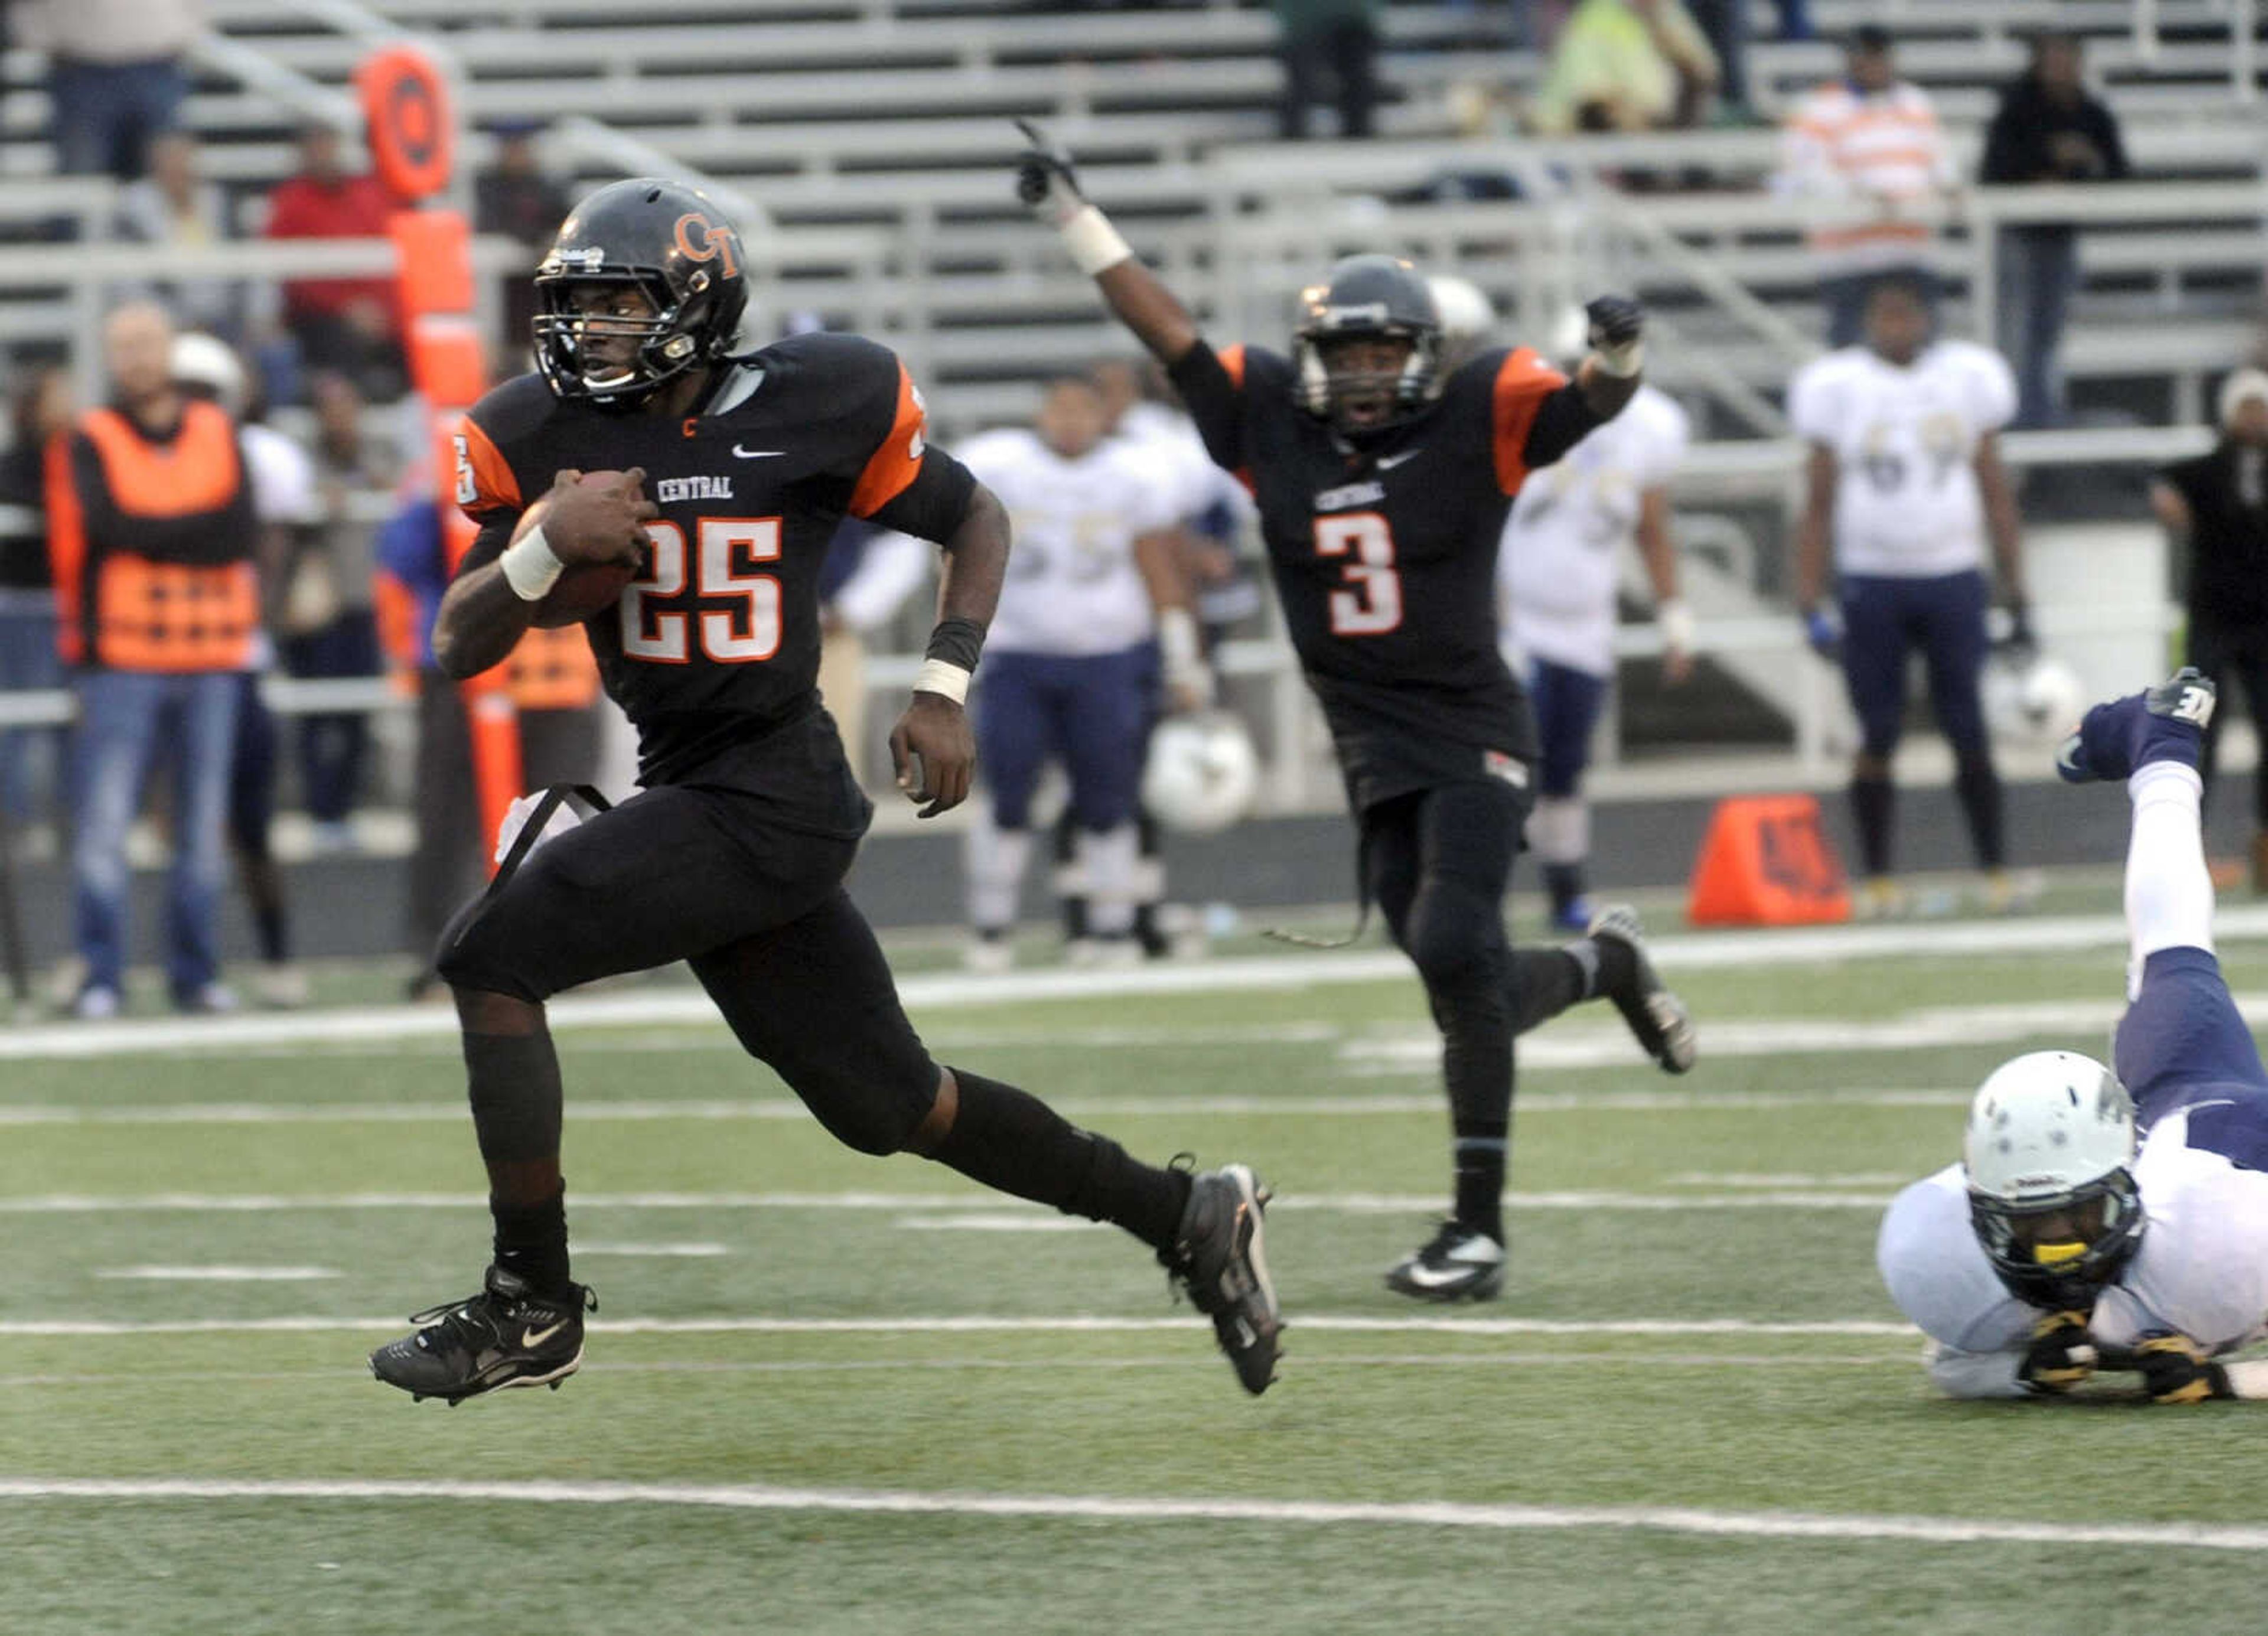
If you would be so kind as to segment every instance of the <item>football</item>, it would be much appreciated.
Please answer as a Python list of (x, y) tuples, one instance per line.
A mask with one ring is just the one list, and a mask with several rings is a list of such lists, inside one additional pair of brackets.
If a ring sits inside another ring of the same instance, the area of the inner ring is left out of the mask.
[[(550, 590), (537, 602), (530, 623), (539, 628), (552, 629), (579, 623), (616, 604), (624, 590), (641, 571), (636, 564), (608, 563), (568, 564)], [(549, 502), (548, 495), (538, 498), (523, 514), (514, 532), (515, 541), (540, 524)], [(584, 485), (610, 483), (622, 475), (615, 471), (585, 472), (578, 481)]]

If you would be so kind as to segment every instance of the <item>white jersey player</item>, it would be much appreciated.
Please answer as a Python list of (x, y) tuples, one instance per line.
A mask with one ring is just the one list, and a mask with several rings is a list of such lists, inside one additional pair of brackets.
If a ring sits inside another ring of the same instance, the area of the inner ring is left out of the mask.
[[(1795, 591), (1809, 642), (1824, 658), (1839, 659), (1862, 735), (1850, 786), (1865, 875), (1861, 909), (1890, 913), (1900, 902), (1890, 879), (1895, 803), (1891, 764), (1903, 729), (1909, 653), (1918, 647), (1926, 661), (1933, 713), (1955, 756), (1955, 785), (1994, 908), (2013, 907), (2015, 889), (2006, 873), (2000, 786), (1991, 759), (1981, 684), (1988, 651), (1985, 550), (1992, 549), (1999, 594), (2008, 606), (2011, 649), (2033, 646), (2023, 592), (2016, 505), (1999, 453), (1998, 433), (2015, 412), (2015, 384), (1999, 356), (1967, 342), (1933, 340), (1927, 301), (1911, 282), (1889, 276), (1867, 298), (1866, 343), (1819, 358), (1797, 374), (1787, 397), (1792, 424), (1809, 446), (1806, 499), (1796, 537)], [(1830, 542), (1839, 587), (1839, 619), (1823, 606)]]
[(1623, 553), (1634, 542), (1649, 578), (1665, 648), (1664, 673), (1674, 685), (1689, 674), (1695, 626), (1679, 592), (1667, 486), (1690, 442), (1688, 418), (1675, 399), (1643, 385), (1621, 416), (1592, 431), (1557, 464), (1533, 474), (1505, 523), (1498, 571), (1499, 629), (1506, 660), (1528, 684), (1542, 748), (1538, 797), (1526, 832), (1539, 858), (1554, 926), (1581, 932), (1592, 918), (1584, 875), (1589, 848), (1589, 811), (1580, 790), (1592, 735), (1614, 675), (1617, 582)]
[(1043, 765), (1058, 760), (1070, 776), (1076, 888), (1086, 903), (1086, 934), (1073, 955), (1112, 961), (1139, 956), (1132, 938), (1139, 878), (1137, 814), (1144, 750), (1161, 688), (1182, 708), (1209, 703), (1212, 689), (1178, 558), (1179, 489), (1162, 461), (1129, 442), (1104, 438), (1103, 403), (1089, 381), (1067, 377), (1050, 385), (1035, 429), (987, 433), (958, 452), (1011, 512), (1016, 543), (987, 645), (987, 662), (974, 711), (980, 759), (991, 800), (970, 832), (968, 867), (974, 965), (1001, 967), (1030, 850), (1030, 802)]
[(2092, 710), (2058, 761), (2066, 778), (2124, 780), (2133, 806), (2124, 895), (2131, 942), (2129, 1007), (2116, 1035), (2114, 1071), (2074, 1052), (2036, 1052), (2004, 1064), (1980, 1087), (1970, 1115), (1964, 1161), (1904, 1190), (1884, 1217), (1877, 1263), (1894, 1301), (1929, 1336), (1928, 1369), (1941, 1389), (1961, 1397), (2017, 1396), (2068, 1391), (2097, 1368), (2138, 1371), (2154, 1399), (2179, 1404), (2232, 1394), (2228, 1374), (2212, 1360), (2253, 1338), (2268, 1321), (2268, 1072), (2229, 997), (2213, 951), (2213, 892), (2200, 836), (2198, 751), (2214, 703), (2211, 682), (2187, 669), (2160, 688)]

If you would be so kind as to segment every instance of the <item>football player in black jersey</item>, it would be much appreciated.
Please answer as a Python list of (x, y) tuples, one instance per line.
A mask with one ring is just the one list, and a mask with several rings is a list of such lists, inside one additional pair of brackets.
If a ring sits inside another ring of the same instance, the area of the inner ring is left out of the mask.
[(1607, 297), (1590, 305), (1592, 351), (1571, 383), (1529, 350), (1493, 350), (1445, 370), (1440, 324), (1427, 283), (1408, 263), (1382, 254), (1351, 257), (1304, 294), (1292, 355), (1208, 345), (1186, 310), (1079, 191), (1068, 156), (1027, 125), (1018, 193), (1096, 282), (1113, 313), (1166, 366), (1215, 460), (1252, 490), (1291, 639), (1330, 728), (1361, 839), (1361, 887), (1421, 974), (1441, 1035), (1455, 1160), (1454, 1212), (1433, 1237), (1387, 1274), (1391, 1288), (1425, 1300), (1487, 1299), (1501, 1289), (1505, 1261), (1502, 1205), (1512, 1094), (1513, 1037), (1584, 998), (1615, 1001), (1643, 1047), (1671, 1073), (1690, 1067), (1696, 1047), (1690, 1017), (1653, 973), (1628, 909), (1609, 910), (1571, 947), (1513, 950), (1504, 933), (1500, 905), (1529, 805), (1536, 742), (1528, 704), (1497, 649), (1492, 576), (1506, 512), (1529, 469), (1550, 462), (1624, 406), (1637, 389), (1642, 316), (1635, 302)]
[(613, 570), (628, 586), (585, 620), (608, 689), (639, 731), (642, 792), (533, 850), (447, 928), (436, 962), (459, 1006), (473, 1116), (491, 1189), (495, 1256), (479, 1293), (416, 1315), (416, 1330), (372, 1354), (380, 1381), (451, 1403), (501, 1387), (556, 1383), (579, 1366), (588, 1291), (571, 1279), (560, 1161), (563, 1089), (543, 1002), (573, 984), (686, 958), (747, 1050), (773, 1067), (835, 1137), (867, 1153), (912, 1152), (1002, 1190), (1123, 1227), (1147, 1244), (1205, 1313), (1247, 1390), (1259, 1394), (1272, 1380), (1280, 1323), (1262, 1248), (1263, 1190), (1244, 1165), (1200, 1174), (1141, 1164), (1108, 1139), (1075, 1129), (1024, 1091), (934, 1062), (906, 1019), (875, 939), (841, 885), (871, 814), (816, 691), (821, 557), (846, 513), (942, 542), (941, 617), (892, 743), (902, 785), (932, 816), (966, 798), (974, 752), (961, 702), (1002, 583), (1010, 542), (1005, 511), (957, 461), (925, 444), (922, 398), (891, 351), (858, 337), (806, 334), (740, 357), (730, 349), (747, 300), (740, 240), (724, 214), (698, 191), (646, 178), (604, 187), (578, 205), (538, 272), (537, 372), (497, 387), (468, 415), (459, 435), (458, 498), (482, 527), (438, 615), (436, 660), (453, 677), (475, 675), (503, 660), (553, 595)]

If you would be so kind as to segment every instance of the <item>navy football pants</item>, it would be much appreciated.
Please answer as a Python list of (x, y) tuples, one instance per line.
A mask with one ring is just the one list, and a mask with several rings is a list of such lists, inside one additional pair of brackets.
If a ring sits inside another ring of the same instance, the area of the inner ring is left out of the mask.
[(1983, 573), (1975, 570), (1928, 578), (1846, 575), (1840, 592), (1845, 624), (1844, 669), (1850, 698), (1861, 726), (1863, 754), (1881, 760), (1894, 753), (1902, 733), (1908, 654), (1918, 647), (1925, 657), (1933, 713), (1957, 760), (1980, 760), (1989, 753), (1981, 696), (1982, 673), (1990, 645), (1985, 619), (1987, 594)]

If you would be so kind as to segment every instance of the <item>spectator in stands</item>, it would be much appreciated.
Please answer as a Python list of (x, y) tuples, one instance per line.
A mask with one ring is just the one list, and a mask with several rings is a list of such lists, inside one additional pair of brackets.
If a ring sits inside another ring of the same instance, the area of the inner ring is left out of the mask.
[[(11, 444), (0, 461), (0, 503), (20, 514), (0, 533), (0, 691), (61, 689), (64, 677), (57, 652), (54, 593), (47, 546), (43, 479), (46, 446), (70, 428), (77, 410), (70, 372), (61, 366), (39, 370), (19, 388), (11, 406)], [(0, 807), (18, 825), (50, 807), (59, 779), (64, 741), (62, 728), (12, 728), (0, 731)]]
[(171, 375), (172, 324), (161, 307), (138, 303), (113, 312), (103, 333), (114, 403), (87, 413), (48, 449), (47, 483), (61, 656), (76, 667), (79, 716), (74, 760), (74, 875), (77, 940), (87, 972), (71, 1008), (81, 1018), (105, 1018), (119, 1010), (127, 946), (128, 836), (149, 768), (162, 755), (173, 764), (175, 794), (167, 976), (174, 1006), (188, 1013), (230, 1009), (234, 998), (218, 981), (217, 907), (239, 674), (250, 664), (260, 621), (253, 494), (233, 424), (217, 404), (185, 399)]
[[(2105, 103), (2088, 93), (2083, 83), (2080, 44), (2070, 34), (2044, 32), (2033, 39), (2029, 70), (2006, 86), (1987, 136), (1980, 180), (1988, 184), (2019, 185), (2120, 180), (2131, 173), (2117, 121)], [(2002, 228), (1998, 241), (1999, 337), (2016, 372), (2020, 394), (2017, 428), (2051, 427), (2064, 419), (2064, 386), (2058, 352), (2068, 303), (2077, 280), (2076, 234), (2070, 223), (2024, 223)]]
[[(376, 676), (381, 669), (372, 603), (376, 524), (356, 520), (353, 508), (364, 494), (391, 490), (400, 473), (392, 451), (364, 435), (365, 402), (350, 379), (325, 372), (308, 383), (319, 432), (313, 450), (322, 521), (305, 540), (285, 574), (274, 614), (284, 664), (293, 677), (316, 679)], [(311, 713), (301, 718), (298, 731), (304, 795), (319, 850), (342, 851), (352, 846), (350, 817), (356, 803), (368, 741), (368, 719), (360, 711)]]
[(203, 29), (201, 0), (30, 0), (18, 8), (18, 43), (48, 53), (48, 87), (57, 172), (66, 174), (108, 174), (129, 182), (143, 175), (151, 140), (175, 126), (188, 87), (181, 54)]
[(1537, 130), (1554, 135), (1574, 131), (1638, 131), (1697, 125), (1719, 78), (1718, 58), (1682, 0), (1582, 0), (1559, 33), (1531, 114)]
[(1808, 241), (1818, 271), (1830, 348), (1842, 349), (1859, 341), (1867, 299), (1874, 284), (1888, 274), (1931, 291), (1934, 309), (1933, 218), (1958, 181), (1932, 100), (1918, 86), (1896, 77), (1893, 41), (1880, 26), (1856, 29), (1847, 48), (1845, 77), (1819, 86), (1802, 99), (1785, 125), (1777, 191), (1812, 205)]
[[(306, 370), (335, 370), (352, 377), (370, 396), (389, 400), (400, 394), (403, 372), (393, 280), (378, 277), (294, 279), (283, 285), (284, 316)], [(299, 135), (299, 170), (269, 195), (266, 236), (271, 239), (385, 237), (394, 204), (375, 175), (349, 175), (342, 167), (340, 135), (324, 125), (308, 125)]]
[[(2175, 543), (2188, 549), (2186, 660), (2216, 682), (2224, 707), (2234, 703), (2233, 683), (2241, 683), (2262, 742), (2268, 747), (2268, 372), (2247, 367), (2235, 372), (2221, 385), (2218, 404), (2220, 436), (2210, 453), (2166, 468), (2151, 485), (2152, 507)], [(2255, 777), (2256, 835), (2250, 851), (2255, 892), (2268, 893), (2268, 766)], [(2205, 731), (2199, 770), (2211, 785), (2224, 708)]]
[(1377, 0), (1271, 0), (1282, 33), (1280, 52), (1285, 75), (1281, 133), (1285, 141), (1304, 140), (1308, 135), (1308, 112), (1320, 97), (1320, 83), (1327, 72), (1335, 83), (1341, 137), (1364, 139), (1373, 135), (1373, 115), (1377, 96), (1376, 64), (1379, 13)]
[[(119, 238), (157, 247), (161, 252), (201, 248), (223, 242), (230, 236), (221, 189), (201, 176), (201, 148), (192, 133), (177, 129), (158, 136), (150, 145), (149, 173), (123, 190), (114, 229)], [(167, 257), (162, 254), (151, 258), (151, 267), (161, 275), (133, 291), (136, 295), (162, 301), (184, 329), (208, 333), (235, 344), (244, 340), (247, 317), (246, 289), (239, 279), (164, 277)]]
[(538, 122), (504, 123), (493, 129), (497, 144), (494, 165), (475, 179), (475, 226), (480, 232), (505, 235), (519, 242), (527, 251), (526, 264), (504, 275), (504, 335), (516, 354), (528, 346), (536, 307), (536, 291), (529, 276), (552, 241), (572, 202), (556, 179), (542, 170), (537, 146)]

